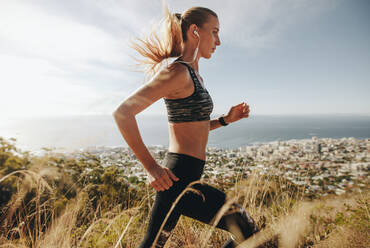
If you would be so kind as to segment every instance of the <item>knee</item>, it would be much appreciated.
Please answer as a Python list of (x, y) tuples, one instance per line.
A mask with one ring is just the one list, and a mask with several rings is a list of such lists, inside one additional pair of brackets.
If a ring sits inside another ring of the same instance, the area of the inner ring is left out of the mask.
[(258, 228), (254, 220), (253, 219), (246, 210), (240, 204), (234, 203), (233, 203), (229, 210), (231, 213), (235, 213), (237, 217), (239, 217), (240, 222), (245, 222), (245, 225), (249, 225), (253, 230), (253, 232), (257, 232), (258, 230)]
[(252, 218), (242, 206), (236, 203), (233, 203), (226, 213), (225, 212), (219, 224), (222, 226), (221, 228), (225, 229), (232, 233), (235, 241), (239, 243), (243, 241), (251, 236), (255, 233), (259, 231), (258, 227), (255, 222)]

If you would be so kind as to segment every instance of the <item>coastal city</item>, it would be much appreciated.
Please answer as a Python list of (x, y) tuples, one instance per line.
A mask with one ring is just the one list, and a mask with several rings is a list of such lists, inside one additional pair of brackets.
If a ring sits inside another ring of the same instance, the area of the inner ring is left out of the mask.
[[(207, 157), (203, 177), (206, 182), (215, 183), (220, 181), (234, 183), (237, 178), (246, 178), (252, 173), (279, 176), (296, 185), (304, 187), (305, 193), (319, 195), (335, 194), (339, 195), (349, 192), (360, 192), (369, 188), (370, 154), (370, 139), (343, 138), (339, 139), (313, 137), (310, 139), (279, 141), (255, 144), (241, 147), (237, 149), (224, 149), (211, 147), (207, 147)], [(125, 175), (132, 181), (147, 181), (147, 174), (144, 168), (130, 149), (126, 147), (107, 147), (91, 147), (73, 152), (65, 155), (77, 158), (87, 152), (99, 158), (104, 167), (116, 166), (123, 170)], [(167, 151), (167, 146), (152, 146), (148, 149), (159, 164), (164, 165)]]

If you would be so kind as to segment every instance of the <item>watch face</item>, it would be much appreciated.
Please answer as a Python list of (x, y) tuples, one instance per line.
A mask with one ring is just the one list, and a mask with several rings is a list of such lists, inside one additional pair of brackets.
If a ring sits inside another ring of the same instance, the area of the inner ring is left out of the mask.
[(223, 117), (222, 116), (218, 118), (219, 121), (222, 126), (224, 126), (228, 125), (225, 121)]

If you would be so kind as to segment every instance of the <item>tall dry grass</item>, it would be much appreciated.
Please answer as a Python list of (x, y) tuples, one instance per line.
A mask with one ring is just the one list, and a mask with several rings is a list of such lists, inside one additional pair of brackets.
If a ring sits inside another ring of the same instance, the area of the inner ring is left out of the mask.
[[(268, 243), (288, 248), (299, 247), (370, 247), (369, 239), (370, 231), (369, 202), (370, 196), (368, 191), (358, 195), (327, 196), (313, 201), (305, 198), (303, 186), (297, 186), (279, 177), (263, 175), (256, 171), (245, 180), (241, 180), (227, 190), (228, 201), (215, 218), (212, 225), (203, 224), (186, 217), (182, 217), (165, 247), (220, 247), (229, 237), (228, 232), (214, 228), (222, 216), (232, 203), (236, 202), (242, 205), (256, 221), (262, 230), (252, 238), (240, 242), (239, 247), (269, 247)], [(17, 178), (18, 191), (13, 196), (6, 208), (2, 211), (4, 215), (1, 219), (0, 247), (35, 247), (39, 248), (50, 247), (121, 247), (132, 248), (137, 247), (145, 233), (148, 220), (148, 213), (142, 212), (143, 208), (152, 208), (154, 191), (148, 186), (142, 190), (147, 190), (147, 196), (140, 201), (138, 205), (124, 210), (118, 205), (107, 211), (99, 207), (95, 210), (93, 219), (88, 221), (81, 221), (88, 224), (83, 226), (77, 225), (85, 215), (80, 213), (92, 210), (86, 208), (91, 200), (82, 189), (76, 197), (68, 202), (67, 207), (58, 215), (54, 206), (55, 196), (55, 186), (49, 181), (58, 174), (49, 168), (38, 167), (37, 170), (22, 170), (11, 173), (0, 179), (0, 183), (13, 177)], [(26, 196), (30, 191), (34, 192), (33, 198), (27, 204), (32, 204), (32, 208), (23, 204)], [(190, 185), (185, 191), (194, 191)]]

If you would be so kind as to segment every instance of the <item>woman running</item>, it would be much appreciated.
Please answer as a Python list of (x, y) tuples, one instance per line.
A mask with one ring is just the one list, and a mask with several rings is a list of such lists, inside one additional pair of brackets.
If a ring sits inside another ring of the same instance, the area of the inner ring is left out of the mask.
[[(113, 115), (123, 137), (138, 159), (143, 165), (148, 175), (150, 184), (157, 192), (146, 234), (139, 247), (144, 248), (164, 246), (181, 215), (190, 217), (211, 225), (218, 212), (227, 201), (225, 193), (205, 183), (197, 183), (191, 186), (202, 194), (191, 191), (185, 192), (169, 216), (162, 229), (160, 228), (177, 196), (192, 182), (200, 180), (206, 160), (206, 148), (209, 131), (232, 123), (249, 116), (249, 106), (243, 102), (230, 108), (228, 113), (216, 119), (210, 119), (210, 115), (213, 109), (213, 103), (200, 75), (198, 62), (200, 58), (209, 59), (220, 44), (219, 33), (219, 23), (217, 14), (208, 8), (200, 7), (194, 7), (189, 9), (182, 14), (171, 14), (165, 4), (165, 23), (166, 32), (161, 39), (152, 38), (147, 40), (140, 40), (142, 45), (134, 44), (134, 48), (147, 59), (146, 63), (150, 65), (150, 69), (154, 76), (144, 85), (128, 96), (116, 110)], [(169, 144), (165, 166), (158, 164), (152, 156), (143, 142), (138, 127), (135, 116), (163, 97), (168, 112)], [(215, 226), (228, 231), (233, 235), (222, 247), (234, 247), (258, 231), (257, 225), (245, 210), (238, 204), (234, 203)], [(160, 70), (158, 68), (163, 61), (172, 57), (177, 59)], [(154, 242), (160, 229), (156, 242)]]

